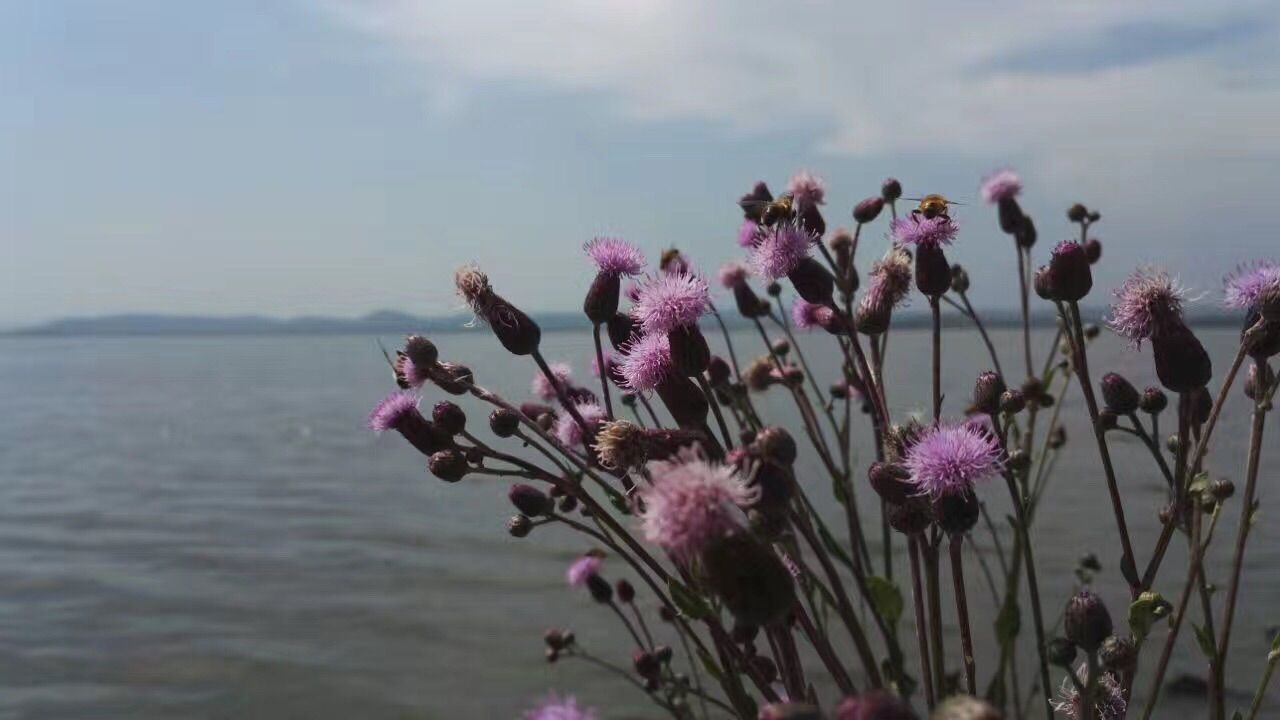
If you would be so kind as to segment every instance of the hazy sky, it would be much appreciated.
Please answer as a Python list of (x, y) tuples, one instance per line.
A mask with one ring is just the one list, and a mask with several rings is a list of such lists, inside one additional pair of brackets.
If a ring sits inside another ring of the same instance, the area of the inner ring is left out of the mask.
[[(651, 251), (676, 243), (709, 270), (735, 254), (736, 197), (758, 178), (780, 188), (794, 169), (810, 168), (828, 180), (828, 224), (846, 223), (850, 206), (895, 174), (912, 195), (936, 190), (974, 203), (956, 212), (963, 231), (950, 257), (970, 267), (979, 304), (1006, 304), (1012, 254), (975, 189), (983, 173), (1007, 164), (1026, 179), (1025, 205), (1039, 220), (1039, 257), (1070, 231), (1061, 211), (1075, 199), (1100, 208), (1105, 252), (1095, 302), (1139, 261), (1165, 262), (1191, 285), (1210, 290), (1237, 261), (1280, 252), (1280, 40), (1275, 3), (1179, 1), (857, 3), (630, 0), (474, 0), (446, 3), (375, 0), (166, 2), (45, 0), (0, 3), (0, 325), (67, 315), (136, 311), (352, 315), (383, 307), (430, 314), (455, 308), (449, 276), (460, 262), (479, 261), (503, 293), (530, 308), (575, 308), (590, 277), (577, 248), (594, 234), (621, 234)], [(863, 247), (878, 253), (884, 242), (881, 222)]]

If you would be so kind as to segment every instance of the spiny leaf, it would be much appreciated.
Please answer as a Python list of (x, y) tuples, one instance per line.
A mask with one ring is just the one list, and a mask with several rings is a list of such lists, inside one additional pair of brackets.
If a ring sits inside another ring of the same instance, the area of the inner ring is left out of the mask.
[(1002, 646), (1013, 642), (1020, 632), (1020, 610), (1016, 601), (1011, 597), (1006, 600), (999, 613), (994, 626), (998, 641)]
[(890, 627), (896, 626), (904, 610), (904, 600), (901, 592), (897, 586), (891, 581), (879, 576), (867, 576), (866, 582), (873, 609), (884, 618)]
[(1201, 650), (1204, 655), (1211, 660), (1216, 656), (1216, 649), (1213, 637), (1205, 627), (1192, 622), (1192, 626), (1198, 643)]

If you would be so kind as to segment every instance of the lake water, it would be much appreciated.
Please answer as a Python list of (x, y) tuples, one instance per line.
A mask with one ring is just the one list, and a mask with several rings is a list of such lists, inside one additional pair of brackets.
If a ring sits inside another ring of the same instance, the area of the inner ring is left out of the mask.
[[(628, 649), (605, 613), (563, 583), (564, 564), (587, 546), (558, 528), (540, 529), (524, 541), (507, 537), (505, 484), (491, 478), (447, 485), (428, 476), (423, 459), (397, 436), (376, 437), (362, 427), (367, 411), (391, 386), (373, 337), (290, 337), (2, 339), (0, 352), (0, 716), (20, 718), (365, 718), (512, 717), (551, 687), (572, 692), (618, 716), (653, 716), (644, 699), (618, 679), (573, 661), (549, 666), (542, 659), (541, 631), (552, 624), (572, 626), (585, 646), (619, 659)], [(1044, 597), (1052, 618), (1072, 588), (1071, 570), (1082, 553), (1097, 552), (1105, 567), (1096, 584), (1122, 625), (1127, 597), (1116, 568), (1118, 545), (1097, 454), (1087, 433), (1078, 388), (1070, 392), (1064, 412), (1073, 452), (1062, 458), (1035, 531)], [(1230, 669), (1231, 704), (1247, 705), (1267, 653), (1265, 627), (1280, 623), (1280, 525), (1274, 521), (1280, 444), (1272, 423), (1261, 481), (1262, 519), (1251, 539)], [(1141, 558), (1151, 553), (1163, 491), (1151, 458), (1125, 436), (1112, 436), (1132, 531)], [(490, 335), (478, 333), (439, 336), (443, 356), (470, 364), (481, 383), (516, 397), (525, 395), (532, 366), (503, 353)], [(928, 406), (927, 336), (895, 331), (889, 355), (890, 402), (896, 415)], [(947, 412), (958, 414), (986, 355), (971, 333), (944, 334)], [(1211, 457), (1214, 473), (1242, 480), (1248, 402), (1235, 390)], [(1133, 353), (1105, 333), (1092, 353), (1094, 375), (1118, 369), (1140, 385), (1154, 382), (1149, 353)], [(990, 670), (991, 602), (975, 565), (968, 572), (983, 683)], [(544, 341), (547, 355), (569, 359), (588, 378), (588, 335), (552, 333)], [(1224, 582), (1239, 496), (1228, 507), (1208, 570), (1211, 580)], [(1169, 677), (1203, 670), (1189, 631), (1183, 634)], [(833, 377), (836, 361), (827, 337), (813, 337), (806, 344), (819, 376)], [(1177, 599), (1184, 553), (1176, 542), (1156, 586)], [(1203, 332), (1221, 373), (1233, 352), (1234, 331)], [(772, 419), (792, 422), (788, 399), (775, 389), (762, 410)], [(994, 485), (979, 491), (998, 519), (1008, 511), (1002, 488)], [(811, 491), (838, 517), (814, 463), (806, 464)], [(1016, 334), (994, 333), (1006, 365), (1017, 367)], [(1023, 682), (1035, 673), (1029, 645), (1020, 655)], [(1200, 717), (1198, 700), (1165, 705)], [(737, 333), (739, 352), (760, 346), (749, 333)], [(869, 458), (865, 427), (859, 433), (860, 464)], [(470, 427), (485, 429), (487, 410), (476, 409)], [(1150, 646), (1144, 656), (1148, 671), (1157, 653)]]

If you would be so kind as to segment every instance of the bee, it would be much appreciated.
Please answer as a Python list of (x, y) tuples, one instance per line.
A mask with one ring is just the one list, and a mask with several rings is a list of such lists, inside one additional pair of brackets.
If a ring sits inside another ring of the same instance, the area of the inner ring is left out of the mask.
[(948, 210), (951, 205), (964, 205), (955, 201), (949, 200), (941, 194), (928, 194), (920, 198), (905, 198), (905, 199), (919, 202), (918, 207), (911, 212), (920, 215), (928, 219), (939, 217), (949, 218)]
[(756, 197), (744, 197), (739, 201), (739, 205), (748, 217), (765, 226), (770, 226), (781, 220), (787, 220), (795, 216), (796, 209), (792, 197), (786, 193), (774, 199), (767, 199)]

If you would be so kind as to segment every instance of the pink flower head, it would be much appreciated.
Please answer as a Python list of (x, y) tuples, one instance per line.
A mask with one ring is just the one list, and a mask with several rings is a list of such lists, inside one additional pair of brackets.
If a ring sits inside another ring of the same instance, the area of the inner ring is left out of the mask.
[[(1127, 705), (1122, 688), (1112, 673), (1103, 672), (1098, 685), (1098, 694), (1093, 715), (1098, 720), (1124, 720), (1127, 712)], [(1071, 720), (1081, 720), (1086, 716), (1083, 698), (1070, 678), (1064, 678), (1060, 691), (1060, 700), (1053, 703), (1055, 710)], [(1082, 682), (1087, 682), (1088, 667), (1082, 662), (1077, 670), (1077, 675)]]
[(958, 226), (948, 217), (940, 215), (931, 219), (919, 214), (913, 213), (891, 220), (890, 229), (893, 240), (900, 245), (946, 245), (951, 243), (958, 232)]
[(686, 447), (671, 461), (652, 461), (646, 465), (654, 482), (638, 490), (644, 509), (641, 515), (641, 528), (646, 539), (665, 549), (675, 557), (686, 561), (695, 557), (712, 542), (743, 528), (741, 508), (756, 501), (760, 490), (748, 486), (734, 466), (708, 462), (700, 451)]
[(569, 566), (566, 572), (566, 579), (570, 586), (579, 587), (585, 584), (590, 577), (598, 574), (603, 564), (603, 559), (597, 555), (588, 553), (581, 556), (573, 561)]
[(1182, 304), (1186, 298), (1186, 291), (1164, 271), (1156, 268), (1140, 267), (1132, 273), (1114, 293), (1115, 300), (1111, 307), (1111, 316), (1106, 323), (1118, 334), (1129, 339), (1134, 346), (1140, 346), (1141, 342), (1163, 329), (1182, 324)]
[(632, 276), (637, 275), (646, 263), (640, 249), (622, 239), (614, 237), (596, 237), (583, 245), (584, 252), (597, 264), (599, 272), (619, 276)]
[(745, 282), (750, 273), (750, 269), (743, 263), (736, 261), (731, 261), (721, 266), (718, 272), (718, 278), (721, 285), (727, 289), (732, 289), (740, 285)]
[(809, 256), (812, 245), (818, 241), (801, 223), (794, 221), (781, 222), (763, 230), (757, 244), (751, 253), (751, 265), (754, 273), (768, 281), (774, 281), (788, 274), (803, 260)]
[(419, 388), (430, 379), (430, 375), (423, 369), (418, 368), (409, 355), (403, 352), (398, 352), (394, 365), (394, 372), (398, 380), (402, 380), (404, 385), (414, 388)]
[(654, 389), (668, 377), (672, 370), (672, 361), (669, 343), (666, 335), (643, 335), (639, 340), (629, 344), (620, 363), (620, 370), (626, 388), (634, 392), (644, 392)]
[(989, 174), (983, 181), (981, 188), (981, 193), (985, 201), (989, 204), (993, 204), (1016, 197), (1022, 190), (1022, 182), (1019, 176), (1011, 169), (1002, 169)]
[[(586, 439), (583, 432), (583, 428), (571, 414), (565, 413), (558, 416), (554, 430), (557, 438), (565, 445), (571, 448), (581, 445)], [(605, 412), (596, 402), (575, 403), (575, 407), (587, 425), (587, 429), (593, 433), (598, 429), (601, 423), (607, 419)]]
[(623, 294), (628, 300), (634, 304), (638, 300), (639, 294), (639, 283), (628, 283), (623, 290)]
[(597, 716), (594, 711), (581, 707), (572, 696), (559, 697), (555, 693), (551, 693), (544, 702), (524, 715), (524, 720), (597, 720)]
[[(611, 352), (605, 350), (602, 352), (603, 360), (603, 373), (611, 376), (614, 371), (617, 361), (615, 357)], [(602, 369), (600, 361), (594, 354), (591, 359), (592, 376), (599, 378), (602, 374)]]
[[(531, 392), (536, 396), (549, 401), (557, 397), (556, 389), (549, 378), (543, 372), (539, 371), (533, 376), (531, 383)], [(572, 369), (569, 364), (562, 362), (551, 362), (549, 366), (551, 373), (562, 387), (566, 387), (571, 383)]]
[(368, 420), (368, 426), (378, 432), (399, 427), (406, 418), (418, 413), (418, 398), (414, 393), (405, 391), (397, 391), (390, 394), (377, 404), (370, 414)]
[(958, 424), (945, 424), (927, 429), (907, 451), (904, 463), (919, 494), (934, 499), (948, 493), (971, 493), (975, 482), (985, 479), (1001, 471), (1003, 464), (999, 441), (988, 429), (966, 423)]
[(740, 247), (747, 248), (754, 247), (758, 240), (761, 229), (758, 223), (754, 220), (748, 218), (743, 220), (738, 232), (738, 243)]
[(800, 298), (796, 298), (791, 309), (793, 321), (798, 328), (807, 330), (817, 327), (825, 327), (834, 320), (834, 311), (829, 307), (808, 302)]
[(1257, 310), (1259, 301), (1265, 297), (1273, 297), (1280, 292), (1280, 263), (1268, 260), (1264, 260), (1242, 265), (1224, 279), (1226, 306), (1243, 310)]
[(635, 303), (631, 310), (632, 317), (639, 323), (646, 334), (665, 334), (675, 329), (695, 324), (708, 309), (709, 289), (707, 281), (699, 275), (685, 272), (676, 272), (648, 276), (640, 285)]
[(821, 178), (806, 170), (802, 170), (795, 173), (789, 181), (787, 191), (792, 197), (798, 206), (813, 205), (820, 205), (825, 203), (825, 191), (824, 184)]

